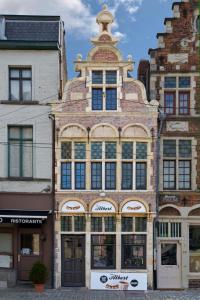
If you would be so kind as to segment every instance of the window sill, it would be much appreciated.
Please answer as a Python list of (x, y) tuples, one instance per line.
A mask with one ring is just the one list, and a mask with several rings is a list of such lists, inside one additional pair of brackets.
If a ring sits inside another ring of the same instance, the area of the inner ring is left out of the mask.
[[(84, 192), (103, 193), (117, 193), (115, 192), (122, 193), (134, 193), (132, 192), (137, 193), (144, 193), (142, 192), (146, 193), (151, 192), (151, 193), (155, 191), (149, 190), (123, 190), (121, 189), (117, 190), (119, 189), (113, 190), (93, 190), (89, 189), (85, 190), (77, 189), (58, 189), (57, 192)], [(167, 193), (167, 190), (163, 190), (166, 191)]]
[(171, 192), (173, 193), (178, 192), (176, 193), (185, 192), (191, 192), (194, 190), (190, 189), (164, 189), (161, 191), (159, 192), (167, 192), (165, 193)]
[(134, 272), (138, 272), (142, 273), (143, 272), (147, 272), (146, 266), (144, 269), (140, 268), (135, 269), (137, 268), (121, 268), (121, 271), (125, 273), (127, 272), (131, 272), (129, 271)]
[(106, 270), (110, 270), (110, 272), (116, 272), (116, 266), (115, 268), (105, 267), (99, 268), (101, 267), (91, 267), (91, 271), (97, 271), (97, 270), (101, 271)]
[(39, 101), (35, 101), (31, 100), (25, 101), (9, 100), (2, 100), (1, 102), (0, 100), (0, 104), (4, 104), (15, 105), (35, 105), (39, 103)]

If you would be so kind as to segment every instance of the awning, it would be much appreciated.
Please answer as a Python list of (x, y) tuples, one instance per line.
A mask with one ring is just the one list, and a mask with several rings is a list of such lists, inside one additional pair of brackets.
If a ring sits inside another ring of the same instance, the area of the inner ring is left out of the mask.
[(39, 210), (0, 210), (0, 223), (4, 223), (21, 224), (42, 224), (47, 218), (51, 211), (45, 210), (37, 211)]

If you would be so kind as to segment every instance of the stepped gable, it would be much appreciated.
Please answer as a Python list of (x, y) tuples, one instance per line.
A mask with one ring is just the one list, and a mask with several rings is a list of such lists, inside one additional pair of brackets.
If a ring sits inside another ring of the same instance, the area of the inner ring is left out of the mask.
[(157, 34), (158, 44), (158, 48), (154, 49), (149, 49), (149, 53), (151, 57), (151, 71), (161, 72), (165, 71), (170, 72), (177, 72), (177, 70), (184, 72), (197, 71), (197, 67), (199, 58), (198, 52), (199, 42), (198, 30), (199, 32), (199, 19), (198, 0), (185, 0), (181, 2), (174, 2), (172, 6), (173, 13), (173, 17), (169, 18), (165, 18), (164, 23), (166, 28), (166, 32), (160, 33)]

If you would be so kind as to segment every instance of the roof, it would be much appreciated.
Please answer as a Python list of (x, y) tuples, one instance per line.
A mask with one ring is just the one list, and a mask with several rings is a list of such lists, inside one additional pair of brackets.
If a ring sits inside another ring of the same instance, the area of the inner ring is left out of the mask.
[(46, 16), (24, 15), (0, 15), (0, 31), (4, 30), (3, 31), (3, 37), (0, 37), (0, 48), (4, 46), (5, 47), (10, 46), (12, 41), (12, 45), (16, 44), (17, 45), (22, 43), (29, 45), (30, 47), (34, 46), (34, 42), (36, 42), (38, 46), (40, 43), (53, 42), (58, 45), (60, 39), (59, 34), (61, 19), (59, 16)]

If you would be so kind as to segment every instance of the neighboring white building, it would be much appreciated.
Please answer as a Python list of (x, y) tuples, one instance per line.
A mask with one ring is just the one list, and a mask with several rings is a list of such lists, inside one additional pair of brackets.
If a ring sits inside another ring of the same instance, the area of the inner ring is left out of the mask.
[(52, 241), (52, 212), (53, 208), (52, 191), (52, 154), (54, 122), (51, 117), (51, 107), (48, 103), (53, 100), (61, 98), (66, 79), (64, 32), (64, 25), (59, 16), (17, 16), (1, 15), (0, 20), (0, 200), (0, 240), (5, 242), (0, 243), (0, 279), (4, 284), (13, 285), (18, 280), (27, 280), (30, 269), (35, 260), (41, 259), (52, 271), (52, 254), (50, 248), (53, 252)]

